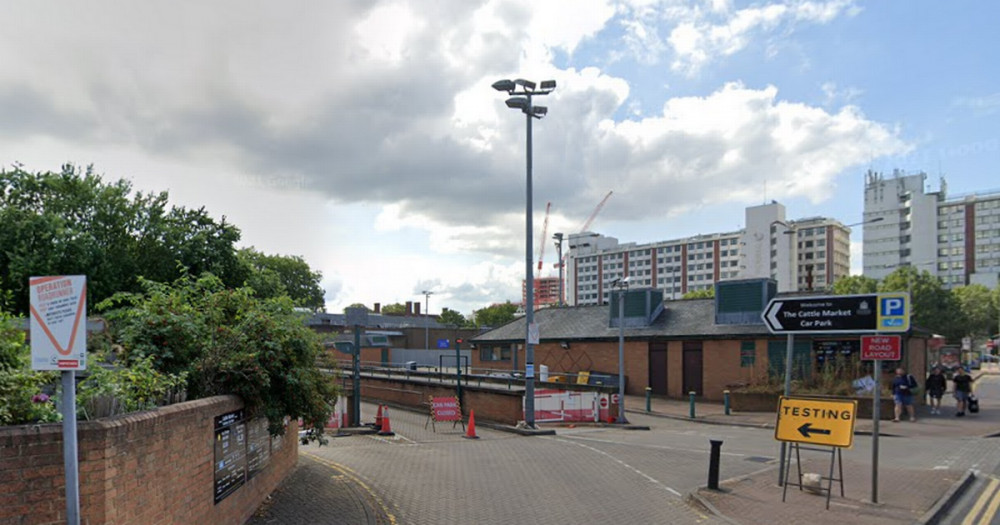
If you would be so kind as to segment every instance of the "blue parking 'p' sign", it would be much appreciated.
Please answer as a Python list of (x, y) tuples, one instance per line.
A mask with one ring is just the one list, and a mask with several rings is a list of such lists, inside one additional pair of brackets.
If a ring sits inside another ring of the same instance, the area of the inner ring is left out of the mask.
[(881, 312), (883, 316), (903, 316), (905, 312), (905, 300), (901, 297), (885, 297), (881, 299), (882, 303), (881, 308)]
[(879, 294), (878, 299), (877, 326), (876, 331), (881, 332), (904, 332), (909, 330), (910, 326), (910, 317), (909, 296), (906, 292), (891, 292), (887, 293)]

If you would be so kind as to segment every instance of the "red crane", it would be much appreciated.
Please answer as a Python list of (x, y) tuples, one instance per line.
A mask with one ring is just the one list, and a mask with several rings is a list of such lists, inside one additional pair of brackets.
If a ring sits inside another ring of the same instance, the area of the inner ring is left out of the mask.
[[(600, 212), (613, 193), (611, 189), (598, 204), (587, 219), (579, 229), (577, 233), (583, 233), (587, 230)], [(565, 264), (566, 259), (568, 258), (569, 253), (567, 250), (562, 259), (553, 265), (556, 269)]]
[(579, 233), (585, 232), (590, 226), (596, 217), (597, 216), (613, 193), (613, 189), (603, 198), (595, 208), (591, 214), (580, 229), (579, 228)]

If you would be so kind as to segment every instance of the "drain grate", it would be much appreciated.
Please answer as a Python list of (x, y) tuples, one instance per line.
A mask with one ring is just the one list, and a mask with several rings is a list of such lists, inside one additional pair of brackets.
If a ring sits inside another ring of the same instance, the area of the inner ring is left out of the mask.
[(745, 458), (745, 460), (753, 462), (762, 463), (772, 462), (775, 459), (770, 457), (756, 456), (750, 456)]

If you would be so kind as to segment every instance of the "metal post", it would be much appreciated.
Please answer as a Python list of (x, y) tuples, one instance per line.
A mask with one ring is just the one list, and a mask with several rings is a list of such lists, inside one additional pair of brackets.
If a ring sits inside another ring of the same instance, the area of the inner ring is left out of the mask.
[(354, 325), (354, 349), (352, 362), (353, 370), (353, 393), (352, 406), (353, 410), (351, 426), (358, 427), (361, 425), (360, 410), (360, 365), (361, 339), (361, 325)]
[(77, 421), (76, 416), (75, 386), (75, 370), (63, 371), (61, 375), (62, 391), (62, 411), (63, 421), (62, 425), (65, 475), (66, 485), (65, 489), (66, 503), (67, 523), (71, 525), (80, 525), (80, 507), (78, 465)]
[(425, 332), (425, 350), (429, 350), (429, 299), (429, 295), (433, 292), (427, 291), (422, 292), (425, 296), (425, 312), (424, 316)]
[(461, 339), (456, 339), (455, 349), (456, 351), (456, 391), (460, 406), (464, 405), (463, 404), (463, 400), (461, 382), (461, 355), (460, 351)]
[(724, 412), (726, 416), (730, 415), (730, 391), (728, 390), (724, 390)]
[(525, 112), (526, 116), (526, 241), (525, 250), (526, 254), (525, 311), (526, 330), (525, 341), (525, 421), (528, 428), (535, 428), (534, 371), (534, 346), (531, 341), (531, 332), (534, 321), (533, 280), (533, 270), (532, 266), (533, 252), (532, 245), (533, 241), (532, 168), (532, 102), (530, 93), (526, 93), (527, 107)]
[(645, 409), (646, 413), (650, 413), (651, 411), (651, 391), (652, 391), (651, 387), (646, 387), (645, 392), (646, 390), (646, 402)]
[(557, 256), (559, 275), (559, 295), (558, 304), (561, 308), (564, 304), (564, 266), (562, 254), (562, 249), (563, 233), (555, 233), (554, 237), (556, 240)]
[(617, 423), (622, 424), (626, 424), (625, 411), (625, 384), (624, 361), (624, 335), (625, 327), (624, 318), (626, 294), (626, 288), (619, 291), (619, 379), (619, 409)]
[[(790, 393), (792, 374), (792, 367), (794, 344), (794, 334), (787, 334), (785, 373), (784, 396), (789, 397)], [(784, 475), (786, 458), (787, 444), (785, 441), (781, 441), (779, 463), (779, 486), (783, 486), (785, 482)]]
[(872, 413), (873, 421), (872, 444), (872, 503), (878, 503), (878, 475), (879, 453), (879, 433), (880, 429), (881, 405), (880, 397), (881, 393), (881, 361), (876, 358), (873, 362), (873, 374), (875, 382), (875, 386), (873, 394), (873, 402)]
[(710, 460), (708, 480), (708, 488), (712, 490), (719, 490), (719, 474), (721, 446), (724, 442), (720, 440), (710, 440), (711, 449), (710, 454)]
[(696, 417), (695, 405), (695, 401), (696, 391), (689, 391), (689, 405), (690, 403), (689, 412), (689, 417), (693, 419)]

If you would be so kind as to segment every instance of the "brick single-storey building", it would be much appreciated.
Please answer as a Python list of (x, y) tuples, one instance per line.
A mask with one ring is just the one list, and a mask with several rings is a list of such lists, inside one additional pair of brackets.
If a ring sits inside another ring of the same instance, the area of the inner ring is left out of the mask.
[[(783, 376), (787, 351), (787, 335), (772, 335), (761, 320), (760, 314), (774, 295), (773, 280), (745, 280), (718, 283), (714, 299), (662, 301), (662, 293), (654, 289), (629, 290), (625, 297), (624, 363), (627, 395), (644, 395), (648, 386), (654, 395), (682, 398), (693, 392), (704, 399), (721, 400), (725, 389), (738, 385), (759, 382), (769, 376)], [(550, 374), (596, 373), (617, 384), (619, 347), (619, 322), (618, 293), (609, 305), (541, 309), (535, 313), (534, 319), (539, 331), (539, 344), (535, 346), (535, 368), (546, 365)], [(793, 350), (793, 377), (800, 378), (819, 373), (825, 363), (837, 359), (865, 369), (866, 365), (857, 363), (860, 351), (860, 334), (817, 334), (809, 336), (795, 335)], [(475, 347), (472, 361), (474, 369), (524, 371), (525, 318), (520, 319), (471, 339)], [(903, 366), (920, 377), (927, 368), (928, 334), (910, 332), (904, 335), (904, 353), (902, 362), (882, 362), (883, 378), (888, 379), (897, 366)]]

